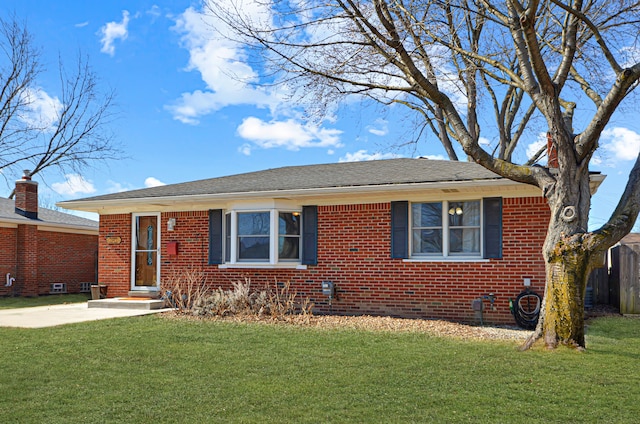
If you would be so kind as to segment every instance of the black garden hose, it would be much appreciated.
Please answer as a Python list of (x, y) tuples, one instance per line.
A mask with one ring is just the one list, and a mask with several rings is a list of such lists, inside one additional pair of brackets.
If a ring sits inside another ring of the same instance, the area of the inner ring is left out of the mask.
[(513, 315), (518, 326), (525, 329), (532, 330), (536, 327), (540, 313), (541, 301), (541, 296), (535, 292), (527, 289), (519, 294), (514, 301), (510, 299), (510, 308)]

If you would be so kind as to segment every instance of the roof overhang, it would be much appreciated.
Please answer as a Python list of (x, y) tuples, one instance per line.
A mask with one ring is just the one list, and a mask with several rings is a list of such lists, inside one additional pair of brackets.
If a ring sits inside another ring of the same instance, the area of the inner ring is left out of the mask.
[(20, 225), (33, 225), (37, 226), (37, 229), (43, 231), (57, 232), (92, 235), (98, 235), (99, 231), (98, 227), (91, 227), (68, 224), (56, 223), (51, 223), (40, 221), (28, 221), (19, 219), (1, 218), (0, 221), (0, 228), (16, 228)]
[(147, 211), (176, 211), (199, 210), (222, 207), (229, 203), (245, 201), (256, 201), (268, 199), (286, 199), (305, 204), (315, 204), (319, 205), (365, 203), (398, 200), (427, 199), (456, 199), (491, 195), (507, 197), (528, 197), (541, 195), (541, 190), (537, 187), (515, 182), (504, 178), (480, 180), (377, 185), (265, 191), (252, 191), (212, 194), (186, 195), (159, 197), (144, 197), (103, 200), (80, 200), (59, 202), (58, 206), (68, 209), (107, 214), (125, 213)]

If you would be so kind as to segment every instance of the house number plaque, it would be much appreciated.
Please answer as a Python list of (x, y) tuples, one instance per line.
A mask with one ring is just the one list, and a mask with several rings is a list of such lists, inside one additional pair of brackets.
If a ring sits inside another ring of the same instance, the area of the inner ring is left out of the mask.
[(111, 245), (120, 244), (122, 240), (121, 237), (108, 237), (106, 238), (107, 244)]

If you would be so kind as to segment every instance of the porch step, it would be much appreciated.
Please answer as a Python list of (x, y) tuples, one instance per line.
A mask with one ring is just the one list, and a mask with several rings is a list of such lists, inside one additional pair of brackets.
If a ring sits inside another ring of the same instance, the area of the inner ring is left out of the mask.
[(165, 308), (164, 300), (145, 297), (140, 297), (139, 295), (134, 297), (127, 297), (111, 298), (95, 300), (88, 300), (88, 308), (109, 308), (124, 309), (147, 310), (153, 310)]
[(135, 291), (130, 291), (128, 292), (128, 296), (133, 298), (138, 297), (142, 297), (154, 299), (158, 299), (162, 296), (160, 292), (156, 290), (152, 291), (145, 291), (137, 290)]

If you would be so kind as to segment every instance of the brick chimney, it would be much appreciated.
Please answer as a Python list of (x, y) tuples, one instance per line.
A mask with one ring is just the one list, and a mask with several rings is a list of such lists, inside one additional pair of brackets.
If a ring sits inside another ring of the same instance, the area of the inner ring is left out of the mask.
[(30, 170), (25, 170), (22, 179), (16, 181), (15, 190), (15, 212), (18, 214), (31, 219), (38, 219), (38, 183), (31, 180), (31, 174)]

